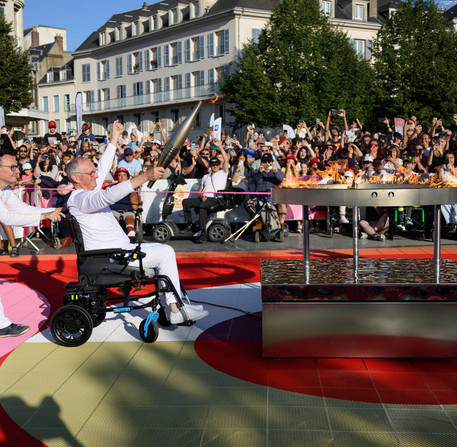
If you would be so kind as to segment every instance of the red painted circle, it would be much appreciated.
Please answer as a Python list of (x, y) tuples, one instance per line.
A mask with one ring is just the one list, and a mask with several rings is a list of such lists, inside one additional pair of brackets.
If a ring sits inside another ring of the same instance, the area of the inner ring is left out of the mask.
[[(430, 405), (444, 405), (457, 404), (457, 359), (419, 359), (297, 358), (269, 359), (262, 357), (261, 334), (261, 318), (243, 316), (217, 324), (203, 333), (195, 342), (195, 349), (200, 358), (215, 369), (232, 376), (254, 383), (279, 389), (311, 395), (354, 401), (376, 403)], [(390, 339), (383, 342), (411, 344), (411, 340), (398, 338), (394, 340)], [(367, 343), (380, 343), (379, 339), (366, 339)], [(330, 341), (326, 339), (312, 341), (317, 343)]]

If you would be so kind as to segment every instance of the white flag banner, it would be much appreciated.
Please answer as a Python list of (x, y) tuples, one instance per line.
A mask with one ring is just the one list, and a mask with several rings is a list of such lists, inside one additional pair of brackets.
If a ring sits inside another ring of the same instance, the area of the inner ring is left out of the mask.
[(405, 120), (402, 118), (394, 118), (394, 122), (395, 132), (399, 132), (402, 136), (404, 131)]
[(222, 122), (222, 118), (220, 117), (214, 121), (214, 128), (213, 126), (214, 132), (214, 139), (218, 139), (221, 140)]
[(79, 92), (76, 94), (75, 103), (77, 128), (76, 132), (77, 134), (81, 131), (83, 123), (82, 120), (82, 94), (83, 93)]
[(5, 120), (4, 111), (4, 107), (2, 106), (0, 106), (0, 127), (6, 126), (5, 125)]
[(283, 125), (283, 130), (287, 131), (288, 137), (289, 138), (295, 138), (295, 133), (291, 126), (284, 124)]

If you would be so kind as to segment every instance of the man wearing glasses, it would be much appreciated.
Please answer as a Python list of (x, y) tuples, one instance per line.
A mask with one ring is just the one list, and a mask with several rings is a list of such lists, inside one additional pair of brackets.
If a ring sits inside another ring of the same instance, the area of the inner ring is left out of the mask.
[[(53, 208), (44, 209), (30, 206), (22, 202), (14, 193), (11, 187), (16, 181), (19, 170), (18, 163), (15, 156), (8, 153), (0, 152), (0, 221), (2, 224), (16, 226), (38, 226), (40, 221), (45, 219), (49, 219), (54, 222), (59, 221), (63, 215), (60, 211)], [(0, 338), (18, 336), (30, 330), (29, 326), (14, 324), (4, 314), (3, 306), (0, 299)]]
[[(161, 167), (154, 167), (124, 182), (119, 183), (105, 190), (101, 189), (104, 180), (113, 163), (116, 152), (116, 145), (124, 129), (123, 125), (115, 120), (110, 141), (100, 159), (96, 170), (91, 160), (81, 157), (76, 157), (67, 164), (66, 173), (75, 188), (67, 202), (70, 213), (77, 219), (81, 229), (85, 250), (91, 250), (118, 248), (132, 250), (137, 246), (131, 243), (111, 211), (109, 206), (131, 193), (145, 182), (158, 180), (163, 177), (165, 170)], [(142, 244), (141, 249), (146, 255), (142, 262), (146, 269), (156, 269), (159, 274), (168, 276), (178, 292), (181, 290), (175, 253), (170, 246), (157, 243)], [(171, 324), (178, 324), (188, 320), (196, 321), (208, 315), (207, 311), (203, 310), (202, 306), (194, 306), (187, 304), (179, 308), (173, 293), (166, 293), (162, 303)]]

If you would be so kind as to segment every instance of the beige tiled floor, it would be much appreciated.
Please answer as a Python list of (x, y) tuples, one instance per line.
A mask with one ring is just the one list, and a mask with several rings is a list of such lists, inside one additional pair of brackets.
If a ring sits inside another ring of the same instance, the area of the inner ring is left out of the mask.
[[(74, 350), (46, 343), (25, 343), (10, 355), (0, 369), (0, 403), (8, 414), (22, 429), (49, 446), (135, 446), (174, 447), (194, 446), (255, 447), (259, 446), (362, 447), (455, 447), (457, 443), (457, 406), (388, 405), (341, 400), (285, 391), (244, 381), (215, 370), (203, 362), (195, 353), (192, 342), (159, 342), (149, 345), (138, 342), (122, 343), (87, 343)], [(10, 445), (18, 445), (10, 438)]]

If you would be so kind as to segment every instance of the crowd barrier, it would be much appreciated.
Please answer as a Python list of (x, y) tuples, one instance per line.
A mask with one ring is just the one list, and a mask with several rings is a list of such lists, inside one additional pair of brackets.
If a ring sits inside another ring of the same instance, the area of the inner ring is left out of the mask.
[[(171, 186), (171, 182), (166, 179), (156, 181), (150, 189), (146, 184), (141, 187), (140, 195), (143, 207), (142, 219), (144, 224), (156, 224), (162, 220), (162, 209)], [(174, 192), (174, 204), (173, 211), (167, 218), (179, 224), (185, 222), (182, 201), (189, 197), (196, 197), (201, 184), (201, 179), (186, 179), (186, 183), (178, 186)], [(19, 187), (14, 190), (19, 198), (32, 205), (40, 206), (44, 208), (53, 204), (43, 198), (39, 188), (29, 188)], [(250, 220), (249, 216), (243, 206), (238, 206), (234, 208), (216, 213), (218, 218), (225, 218), (228, 222), (233, 224), (244, 223)], [(302, 206), (288, 206), (286, 220), (302, 220)], [(34, 229), (31, 228), (14, 227), (15, 238), (22, 238)], [(55, 197), (55, 189), (43, 188), (50, 191), (51, 195)], [(5, 238), (0, 227), (0, 239)], [(198, 220), (198, 216), (194, 214), (194, 221)], [(264, 195), (266, 193), (252, 193)], [(248, 193), (238, 193), (241, 194), (250, 194)]]

